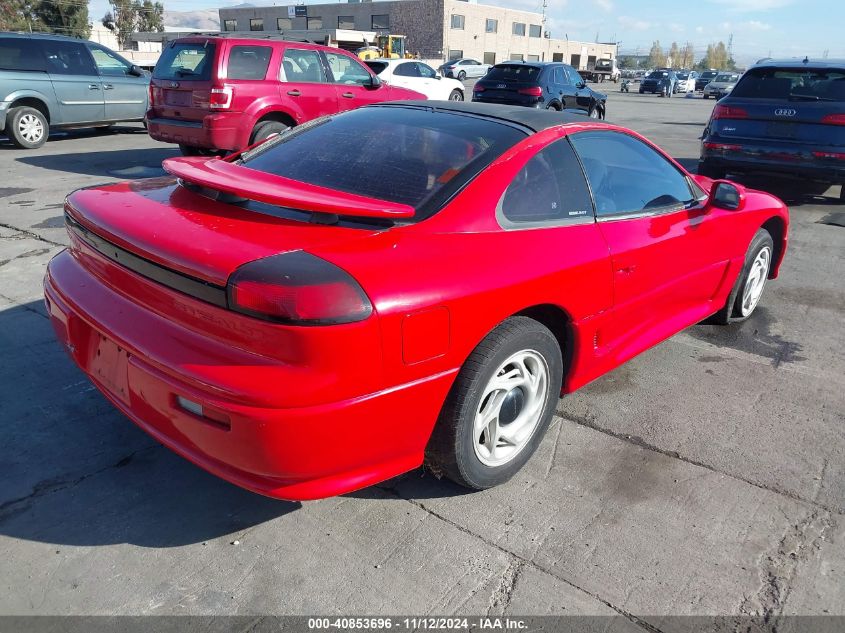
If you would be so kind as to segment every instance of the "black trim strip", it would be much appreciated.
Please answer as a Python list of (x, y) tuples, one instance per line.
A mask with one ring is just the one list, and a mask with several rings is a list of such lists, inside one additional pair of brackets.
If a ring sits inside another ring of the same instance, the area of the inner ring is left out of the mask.
[(65, 221), (69, 229), (106, 258), (144, 277), (192, 297), (220, 307), (227, 308), (226, 288), (172, 270), (136, 255), (113, 244), (89, 230), (65, 212)]

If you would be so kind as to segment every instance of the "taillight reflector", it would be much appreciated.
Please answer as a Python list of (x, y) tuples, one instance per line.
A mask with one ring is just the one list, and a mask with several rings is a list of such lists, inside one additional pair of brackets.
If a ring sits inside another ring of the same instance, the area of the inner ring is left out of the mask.
[(233, 89), (229, 85), (221, 88), (212, 88), (210, 92), (209, 105), (210, 108), (219, 110), (228, 109), (231, 105), (233, 94)]
[(533, 87), (519, 89), (518, 92), (520, 94), (539, 97), (543, 94), (541, 86), (531, 86)]
[(737, 151), (741, 150), (741, 145), (731, 144), (716, 143), (710, 142), (705, 142), (704, 145), (705, 149), (715, 150), (722, 151)]
[(818, 151), (813, 151), (812, 153), (814, 157), (824, 159), (845, 160), (845, 153), (838, 152)]
[(479, 85), (477, 84), (473, 87), (473, 91), (476, 92), (482, 92), (486, 90), (486, 89), (483, 85)]
[(825, 124), (840, 125), (845, 125), (845, 113), (838, 113), (834, 114), (829, 114), (822, 117), (821, 123)]
[(232, 274), (227, 285), (228, 304), (230, 309), (268, 320), (299, 325), (326, 325), (348, 323), (363, 320), (371, 315), (373, 308), (368, 298), (358, 283), (345, 271), (327, 261), (302, 251), (298, 251), (265, 258), (243, 265)]
[(720, 105), (716, 105), (712, 114), (712, 119), (744, 119), (748, 118), (748, 114), (745, 109), (733, 106)]

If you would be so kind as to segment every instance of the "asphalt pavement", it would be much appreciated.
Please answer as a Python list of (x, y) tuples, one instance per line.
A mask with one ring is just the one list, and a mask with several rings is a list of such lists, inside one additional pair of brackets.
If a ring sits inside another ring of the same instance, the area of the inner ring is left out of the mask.
[[(67, 244), (62, 217), (62, 199), (71, 189), (103, 182), (162, 175), (161, 160), (178, 154), (174, 147), (152, 141), (138, 125), (124, 125), (107, 132), (79, 131), (56, 136), (39, 150), (24, 151), (0, 141), (0, 513), (0, 614), (512, 614), (615, 615), (613, 630), (676, 630), (672, 615), (761, 615), (772, 621), (785, 614), (845, 614), (845, 285), (845, 206), (838, 204), (838, 187), (814, 198), (775, 183), (756, 183), (790, 199), (792, 228), (789, 251), (779, 280), (770, 283), (753, 318), (738, 327), (694, 326), (563, 400), (540, 450), (509, 484), (473, 494), (420, 470), (357, 493), (316, 502), (291, 503), (260, 497), (215, 478), (158, 445), (106, 402), (56, 343), (41, 300), (41, 280), (47, 261)], [(608, 119), (641, 132), (694, 169), (699, 136), (714, 103), (700, 99), (618, 93), (618, 85), (608, 84)]]

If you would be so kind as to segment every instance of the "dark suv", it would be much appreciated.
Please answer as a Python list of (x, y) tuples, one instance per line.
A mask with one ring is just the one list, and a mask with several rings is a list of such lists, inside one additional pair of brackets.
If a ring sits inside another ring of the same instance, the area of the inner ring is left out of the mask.
[(714, 80), (719, 73), (719, 71), (713, 70), (708, 70), (702, 72), (696, 80), (695, 85), (695, 92), (702, 92), (707, 84)]
[(649, 92), (653, 94), (657, 93), (661, 96), (670, 97), (677, 92), (678, 79), (674, 71), (670, 69), (658, 69), (651, 72), (640, 82), (639, 93)]
[(484, 78), (474, 85), (472, 101), (478, 102), (499, 103), (557, 110), (581, 111), (593, 118), (605, 118), (607, 95), (590, 89), (576, 70), (572, 67), (563, 63), (547, 62), (508, 62), (494, 65)]
[[(845, 60), (804, 60), (787, 61), (767, 60), (753, 67), (745, 73), (731, 92), (717, 103), (707, 124), (702, 139), (699, 173), (712, 178), (722, 178), (728, 173), (772, 173), (818, 183), (845, 184)], [(845, 193), (839, 196), (845, 202)]]

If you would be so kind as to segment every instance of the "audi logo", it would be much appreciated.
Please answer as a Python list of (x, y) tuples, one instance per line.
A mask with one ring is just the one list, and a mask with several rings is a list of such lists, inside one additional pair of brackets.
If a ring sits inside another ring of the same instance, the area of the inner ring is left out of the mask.
[(794, 117), (797, 113), (796, 109), (781, 108), (775, 110), (774, 113), (777, 116)]

